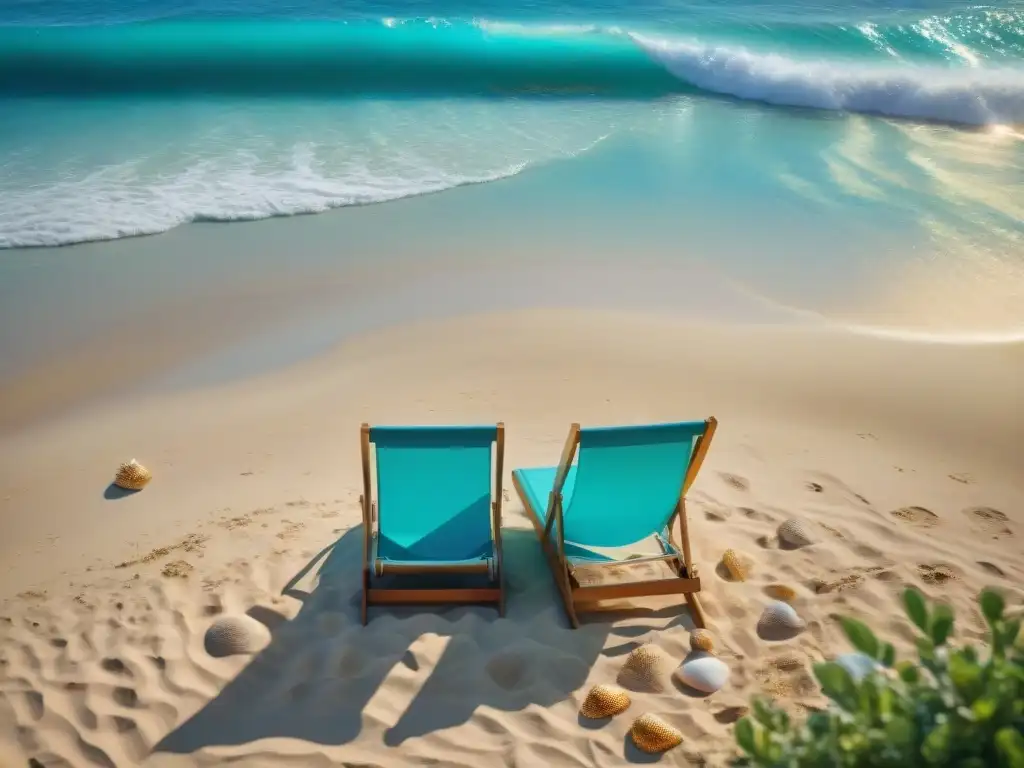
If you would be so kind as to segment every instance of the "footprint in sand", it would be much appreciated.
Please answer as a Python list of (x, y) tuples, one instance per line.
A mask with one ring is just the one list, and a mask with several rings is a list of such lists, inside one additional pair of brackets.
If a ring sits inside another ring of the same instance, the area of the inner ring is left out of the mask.
[(708, 521), (717, 522), (723, 522), (731, 516), (731, 511), (726, 507), (718, 505), (708, 506), (704, 508), (704, 516)]
[(113, 697), (116, 703), (125, 708), (136, 708), (139, 704), (137, 693), (133, 688), (123, 687), (116, 687), (113, 692)]
[(721, 472), (719, 476), (725, 484), (734, 489), (741, 491), (745, 491), (749, 490), (749, 481), (745, 478), (734, 474)]
[(724, 724), (732, 724), (748, 714), (749, 708), (745, 706), (729, 706), (714, 713), (713, 716), (717, 722)]
[(776, 522), (777, 518), (771, 514), (748, 507), (741, 507), (737, 510), (749, 519), (761, 522), (770, 523)]
[(109, 657), (103, 659), (100, 664), (102, 669), (112, 674), (132, 678), (133, 676), (131, 672), (121, 659)]
[(988, 507), (974, 507), (963, 510), (963, 513), (974, 520), (986, 532), (996, 535), (1013, 535), (1008, 525), (1008, 517), (1001, 511)]
[(1005, 573), (1002, 568), (995, 564), (987, 561), (978, 561), (977, 564), (988, 573), (1000, 577), (1005, 577)]
[(939, 520), (937, 515), (925, 508), (917, 506), (910, 506), (893, 510), (890, 514), (900, 520), (911, 525), (924, 528), (929, 528), (938, 524)]
[(918, 564), (917, 571), (919, 578), (927, 584), (936, 585), (942, 585), (960, 578), (958, 573), (950, 566), (942, 564)]
[(495, 655), (488, 662), (486, 666), (487, 673), (496, 685), (506, 690), (514, 690), (523, 688), (530, 682), (532, 668), (525, 658), (517, 653), (503, 652)]

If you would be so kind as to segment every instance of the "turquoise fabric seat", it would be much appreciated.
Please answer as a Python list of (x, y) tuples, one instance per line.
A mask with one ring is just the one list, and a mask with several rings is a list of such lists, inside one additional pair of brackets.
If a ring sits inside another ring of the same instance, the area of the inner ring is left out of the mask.
[[(512, 474), (514, 484), (546, 545), (557, 541), (571, 571), (571, 566), (620, 562), (620, 558), (605, 550), (623, 550), (653, 538), (660, 544), (660, 551), (647, 559), (669, 559), (681, 563), (684, 556), (671, 543), (668, 526), (682, 506), (687, 478), (692, 482), (717, 423), (713, 420), (595, 428), (574, 427), (562, 458), (566, 465), (515, 469)], [(555, 513), (550, 498), (553, 491), (559, 494), (564, 530), (558, 530), (557, 519), (549, 524), (548, 515)], [(560, 488), (554, 486), (562, 473), (565, 478)]]
[(378, 571), (390, 564), (469, 564), (489, 561), (494, 555), (491, 514), (492, 444), (496, 441), (497, 427), (371, 427), (370, 438), (376, 449), (378, 516), (376, 555)]
[[(569, 469), (562, 490), (565, 541), (586, 547), (624, 547), (663, 532), (679, 500), (696, 438), (705, 432), (705, 421), (669, 424), (581, 429), (579, 433), (579, 452), (577, 463)], [(513, 474), (530, 500), (532, 508), (546, 516), (549, 497), (558, 467), (516, 469)]]
[[(414, 573), (475, 571), (487, 573), (492, 580), (498, 577), (500, 554), (500, 478), (491, 482), (500, 471), (503, 442), (503, 425), (484, 426), (448, 426), (364, 427), (364, 521), (367, 532), (367, 564), (373, 575), (382, 576), (390, 572)], [(371, 488), (371, 464), (375, 464), (376, 476)]]

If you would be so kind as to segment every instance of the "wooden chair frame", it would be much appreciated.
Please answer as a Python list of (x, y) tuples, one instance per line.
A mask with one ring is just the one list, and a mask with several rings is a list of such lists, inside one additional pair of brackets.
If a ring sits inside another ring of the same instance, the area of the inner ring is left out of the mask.
[[(371, 588), (371, 557), (373, 537), (377, 531), (378, 517), (371, 479), (371, 425), (362, 423), (360, 433), (363, 492), (360, 498), (364, 534), (363, 549), (361, 618), (363, 625), (367, 624), (370, 605), (484, 604), (497, 603), (500, 617), (505, 615), (505, 587), (501, 530), (503, 461), (504, 457), (504, 424), (500, 422), (496, 425), (494, 495), (491, 503), (492, 535), (494, 540), (497, 587), (469, 588), (417, 589)], [(429, 574), (446, 573), (485, 573), (489, 570), (486, 563), (463, 566), (440, 563), (400, 564), (387, 567), (389, 571), (396, 572)]]
[[(682, 559), (675, 555), (667, 559), (677, 577), (650, 581), (583, 587), (574, 584), (571, 566), (565, 555), (562, 490), (580, 442), (580, 426), (577, 422), (572, 425), (561, 455), (548, 502), (546, 524), (542, 527), (539, 516), (532, 509), (529, 516), (538, 534), (563, 601), (568, 619), (573, 628), (578, 628), (577, 606), (612, 599), (678, 594), (683, 594), (690, 608), (696, 627), (705, 627), (706, 619), (697, 594), (702, 587), (696, 567), (693, 563), (685, 501), (686, 494), (699, 472), (717, 427), (717, 419), (710, 417), (692, 452), (677, 505), (668, 522), (669, 543), (682, 553)], [(524, 504), (529, 507), (528, 497), (513, 473), (513, 483)], [(671, 540), (676, 524), (681, 542)], [(661, 544), (667, 556), (673, 554), (666, 546)]]

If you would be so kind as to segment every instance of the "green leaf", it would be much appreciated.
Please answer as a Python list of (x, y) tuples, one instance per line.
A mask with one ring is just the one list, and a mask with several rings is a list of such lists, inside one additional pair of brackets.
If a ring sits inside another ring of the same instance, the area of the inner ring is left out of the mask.
[(984, 698), (976, 700), (972, 705), (971, 708), (977, 722), (985, 722), (992, 718), (997, 711), (999, 704), (997, 700), (990, 698)]
[(772, 746), (771, 733), (764, 728), (760, 728), (755, 731), (755, 743), (758, 757), (766, 763), (769, 764), (773, 763), (772, 756)]
[(928, 763), (935, 765), (948, 765), (952, 740), (952, 730), (948, 722), (944, 722), (929, 733), (921, 747), (922, 755)]
[(996, 733), (995, 738), (996, 746), (1009, 768), (1024, 768), (1024, 736), (1015, 728), (1011, 726), (1002, 729)]
[(1017, 640), (1020, 633), (1022, 622), (1020, 618), (1014, 620), (1005, 622), (1002, 631), (1002, 640), (1004, 646), (1013, 646)]
[(755, 727), (749, 717), (743, 717), (736, 723), (735, 730), (735, 734), (738, 745), (747, 753), (753, 757), (758, 757), (755, 735)]
[(935, 654), (935, 648), (931, 639), (927, 637), (918, 637), (916, 643), (918, 652), (922, 662), (929, 662), (934, 660)]
[(915, 625), (923, 632), (928, 632), (929, 620), (927, 605), (921, 592), (915, 588), (909, 587), (903, 592), (903, 601), (908, 616)]
[(879, 655), (879, 641), (869, 627), (857, 619), (842, 617), (840, 621), (843, 630), (852, 645), (859, 651), (873, 659), (877, 659)]
[(851, 712), (857, 708), (856, 687), (848, 671), (837, 663), (830, 662), (815, 664), (813, 668), (814, 674), (822, 688), (823, 693), (830, 699), (837, 703), (844, 709)]
[(880, 655), (880, 660), (884, 667), (890, 668), (894, 666), (895, 662), (895, 647), (890, 643), (887, 642), (882, 644)]
[(1003, 596), (995, 590), (991, 589), (986, 589), (982, 591), (979, 600), (982, 612), (986, 620), (989, 624), (994, 626), (1002, 617), (1005, 606), (1005, 602)]
[(751, 703), (753, 716), (757, 722), (766, 728), (774, 730), (777, 719), (771, 704), (762, 697), (755, 697)]
[(898, 748), (908, 746), (912, 743), (914, 735), (914, 727), (912, 721), (904, 717), (894, 717), (888, 721), (885, 727), (885, 732), (888, 739), (892, 745)]
[(973, 701), (983, 691), (980, 687), (983, 670), (981, 666), (970, 661), (961, 651), (950, 656), (948, 667), (948, 673), (950, 678), (960, 695), (969, 702)]
[(907, 683), (912, 684), (917, 683), (920, 678), (920, 674), (917, 666), (910, 661), (903, 661), (896, 665), (897, 672), (902, 680)]
[(947, 604), (936, 604), (933, 614), (929, 633), (932, 641), (936, 647), (944, 645), (952, 632), (954, 624), (954, 617), (952, 609)]

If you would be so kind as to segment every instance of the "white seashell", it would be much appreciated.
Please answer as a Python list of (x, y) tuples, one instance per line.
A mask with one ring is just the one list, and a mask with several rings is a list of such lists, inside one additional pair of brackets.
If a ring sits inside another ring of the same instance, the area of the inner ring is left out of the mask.
[(757, 624), (757, 633), (762, 639), (771, 640), (780, 640), (789, 639), (796, 636), (806, 628), (806, 622), (800, 618), (795, 609), (789, 604), (779, 601), (773, 601), (766, 606)]
[(800, 548), (815, 543), (817, 539), (813, 534), (808, 524), (800, 519), (792, 518), (780, 524), (777, 530), (777, 535), (781, 543), (791, 548)]
[(702, 651), (695, 651), (688, 656), (674, 674), (678, 681), (698, 691), (705, 693), (713, 693), (721, 689), (728, 681), (730, 674), (729, 667), (723, 662), (712, 654)]
[(251, 654), (256, 653), (266, 646), (270, 639), (269, 630), (260, 622), (246, 615), (225, 617), (216, 621), (207, 629), (204, 639), (204, 645), (208, 654), (215, 657), (221, 657), (240, 654)]
[(834, 661), (841, 666), (850, 674), (854, 681), (859, 681), (880, 667), (879, 663), (865, 654), (858, 652), (851, 652), (837, 656)]

